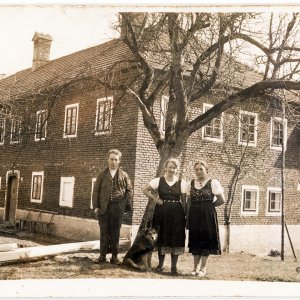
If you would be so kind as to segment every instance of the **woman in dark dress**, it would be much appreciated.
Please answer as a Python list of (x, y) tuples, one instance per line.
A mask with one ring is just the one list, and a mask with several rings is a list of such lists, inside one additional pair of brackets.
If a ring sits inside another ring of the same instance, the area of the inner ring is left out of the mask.
[(153, 200), (156, 204), (153, 217), (153, 228), (158, 229), (158, 241), (157, 239), (159, 264), (156, 269), (157, 271), (162, 272), (164, 267), (165, 254), (171, 254), (171, 271), (172, 275), (178, 275), (177, 266), (178, 255), (183, 254), (185, 247), (185, 226), (186, 222), (185, 218), (186, 204), (186, 183), (184, 180), (180, 180), (176, 175), (179, 165), (178, 160), (170, 158), (165, 165), (165, 175), (152, 180), (144, 187), (143, 192), (147, 197)]
[[(208, 171), (206, 163), (202, 161), (196, 163), (194, 166), (194, 170), (196, 177), (187, 184), (187, 193), (188, 199), (187, 204), (187, 208), (189, 236), (189, 252), (191, 252), (194, 257), (194, 269), (191, 273), (191, 275), (206, 276), (206, 267), (209, 255), (211, 254), (220, 255), (221, 253), (217, 215), (215, 207), (221, 205), (225, 202), (224, 200), (223, 189), (219, 181), (215, 179), (211, 179), (208, 175), (207, 171)], [(199, 267), (200, 259), (201, 261), (200, 269)]]

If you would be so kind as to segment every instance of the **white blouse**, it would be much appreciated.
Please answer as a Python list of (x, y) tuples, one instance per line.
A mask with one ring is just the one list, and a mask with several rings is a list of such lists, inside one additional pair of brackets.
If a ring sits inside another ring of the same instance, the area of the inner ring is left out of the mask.
[[(217, 179), (212, 179), (211, 182), (212, 193), (215, 195), (219, 195), (223, 194), (224, 190), (220, 183)], [(208, 179), (201, 184), (200, 182), (199, 182), (195, 180), (194, 183), (194, 185), (196, 189), (200, 189), (204, 187), (208, 180), (211, 180), (209, 179)], [(191, 186), (191, 182), (190, 180), (187, 184), (186, 191), (187, 195), (190, 195)]]
[[(157, 190), (158, 189), (160, 177), (156, 178), (155, 178), (149, 182), (149, 184), (153, 190)], [(181, 193), (186, 193), (187, 182), (185, 180), (181, 180)], [(178, 180), (178, 177), (176, 176), (174, 176), (174, 180), (172, 181), (167, 181), (165, 177), (165, 179), (167, 184), (170, 186), (174, 185)]]

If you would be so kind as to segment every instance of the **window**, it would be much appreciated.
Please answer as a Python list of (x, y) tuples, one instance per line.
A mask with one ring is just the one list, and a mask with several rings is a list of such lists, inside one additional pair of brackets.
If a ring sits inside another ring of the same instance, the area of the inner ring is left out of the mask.
[(160, 119), (160, 130), (163, 132), (165, 132), (165, 128), (166, 116), (168, 108), (169, 98), (168, 96), (162, 96), (161, 100), (161, 104), (160, 113), (161, 114)]
[[(223, 138), (223, 114), (222, 114), (215, 118), (209, 123), (202, 128), (202, 135), (203, 139), (219, 142), (222, 142)], [(203, 113), (204, 113), (214, 106), (213, 105), (204, 103), (203, 106)]]
[(112, 114), (113, 110), (113, 97), (109, 97), (105, 98), (97, 99), (96, 119), (95, 130), (95, 134), (98, 135), (110, 133), (111, 131)]
[(271, 119), (271, 142), (270, 140), (271, 148), (273, 149), (280, 150), (282, 149), (283, 139), (286, 147), (287, 125), (287, 120), (285, 119), (283, 123), (283, 120), (284, 119), (275, 117)]
[(267, 190), (267, 215), (280, 215), (281, 211), (281, 201), (282, 197), (281, 188), (279, 187), (269, 187)]
[(244, 111), (240, 111), (239, 122), (239, 144), (247, 146), (247, 145), (252, 146), (256, 146), (257, 140), (257, 124), (258, 120), (257, 113), (253, 113)]
[(42, 111), (38, 111), (36, 115), (36, 128), (35, 137), (35, 141), (45, 140), (46, 136), (46, 128), (47, 124), (46, 117), (46, 110), (40, 110)]
[(78, 118), (78, 114), (79, 104), (73, 104), (71, 105), (67, 105), (65, 109), (65, 117), (64, 132), (64, 136), (65, 138), (72, 137), (76, 137), (77, 135)]
[(242, 186), (242, 202), (241, 211), (242, 215), (257, 215), (258, 213), (258, 206), (259, 194), (259, 190), (258, 186), (251, 186), (246, 185)]
[(11, 128), (11, 143), (18, 143), (20, 142), (21, 128), (21, 120), (12, 119)]
[(31, 193), (31, 200), (29, 201), (33, 202), (42, 203), (43, 189), (43, 183), (44, 173), (43, 171), (41, 172), (33, 172), (32, 174)]
[(0, 177), (0, 191), (1, 189), (2, 177)]
[(92, 199), (93, 195), (94, 187), (96, 180), (96, 178), (92, 178), (92, 182), (91, 195), (90, 208), (93, 209), (93, 203)]
[(2, 119), (1, 117), (0, 122), (0, 145), (3, 145), (4, 144), (5, 130), (5, 120), (4, 118)]
[(61, 177), (60, 190), (59, 206), (73, 207), (73, 202), (74, 186), (75, 178), (73, 177)]

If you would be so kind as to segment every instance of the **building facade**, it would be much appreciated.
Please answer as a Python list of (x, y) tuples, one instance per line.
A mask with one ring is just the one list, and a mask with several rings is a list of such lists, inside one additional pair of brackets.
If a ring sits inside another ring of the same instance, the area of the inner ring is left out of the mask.
[[(132, 99), (109, 90), (97, 83), (102, 82), (107, 68), (130, 54), (128, 50), (120, 41), (116, 40), (51, 61), (49, 57), (51, 36), (36, 33), (33, 39), (35, 44), (33, 67), (1, 80), (0, 85), (1, 103), (5, 103), (0, 118), (0, 205), (4, 220), (14, 222), (18, 217), (25, 216), (29, 208), (58, 212), (54, 217), (53, 234), (84, 240), (98, 238), (99, 228), (92, 209), (91, 198), (95, 176), (107, 165), (107, 151), (112, 148), (118, 148), (123, 154), (121, 165), (128, 172), (134, 186), (134, 213), (125, 215), (122, 236), (133, 239), (141, 221), (147, 202), (140, 189), (155, 176), (159, 158), (155, 145), (143, 124), (143, 116)], [(281, 215), (281, 179), (282, 143), (286, 144), (286, 165), (285, 212), (286, 220), (294, 246), (300, 245), (299, 154), (300, 135), (296, 120), (283, 119), (280, 109), (270, 106), (270, 99), (255, 99), (227, 111), (191, 136), (180, 156), (181, 171), (187, 180), (193, 178), (193, 164), (201, 159), (208, 162), (211, 177), (220, 179), (227, 198), (237, 166), (241, 166), (240, 177), (236, 184), (230, 222), (231, 234), (231, 251), (246, 251), (256, 253), (265, 253), (272, 248), (280, 249)], [(204, 112), (215, 103), (213, 95), (205, 97), (191, 109), (191, 116)], [(164, 121), (164, 110), (167, 106), (168, 97), (162, 93), (155, 112), (163, 131)], [(224, 222), (226, 218), (225, 206), (220, 206), (218, 210), (222, 244), (225, 232)], [(120, 80), (126, 80), (132, 75), (120, 67), (114, 74)], [(12, 113), (10, 103), (21, 103), (23, 114)]]

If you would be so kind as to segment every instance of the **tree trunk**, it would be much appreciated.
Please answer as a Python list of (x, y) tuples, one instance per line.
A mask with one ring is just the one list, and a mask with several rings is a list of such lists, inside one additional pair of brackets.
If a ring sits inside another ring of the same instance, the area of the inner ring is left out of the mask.
[(225, 234), (224, 241), (223, 252), (229, 253), (230, 251), (230, 230), (231, 216), (234, 199), (236, 190), (236, 187), (239, 180), (239, 176), (240, 174), (236, 169), (235, 172), (232, 178), (230, 188), (228, 192), (228, 199), (226, 203), (224, 211), (225, 224)]

